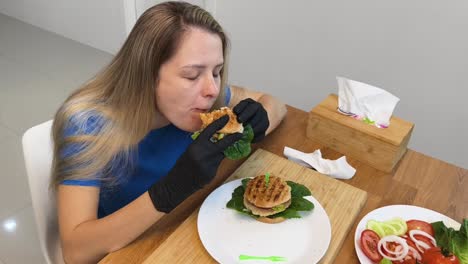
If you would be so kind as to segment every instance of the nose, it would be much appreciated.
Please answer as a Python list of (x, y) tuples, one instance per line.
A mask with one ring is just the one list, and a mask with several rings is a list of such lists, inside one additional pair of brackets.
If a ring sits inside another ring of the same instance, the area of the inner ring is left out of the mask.
[(217, 97), (217, 96), (219, 92), (219, 86), (215, 78), (210, 74), (210, 75), (206, 77), (203, 84), (202, 93), (203, 97)]

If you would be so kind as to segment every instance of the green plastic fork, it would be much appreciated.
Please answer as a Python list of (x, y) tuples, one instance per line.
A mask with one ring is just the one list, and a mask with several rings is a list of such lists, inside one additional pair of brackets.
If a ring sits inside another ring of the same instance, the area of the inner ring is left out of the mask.
[(242, 255), (243, 254), (239, 255), (239, 260), (243, 261), (248, 260), (268, 260), (274, 262), (281, 262), (286, 261), (286, 259), (285, 257), (277, 256), (256, 256)]

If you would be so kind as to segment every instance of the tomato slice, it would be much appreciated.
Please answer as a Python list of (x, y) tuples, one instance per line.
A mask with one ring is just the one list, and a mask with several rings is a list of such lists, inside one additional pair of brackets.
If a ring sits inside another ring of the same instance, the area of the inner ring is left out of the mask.
[[(423, 242), (428, 245), (431, 247), (429, 248), (435, 247), (430, 239), (424, 236), (420, 235), (414, 235), (414, 238), (419, 241)], [(424, 253), (425, 249), (421, 247), (422, 251), (421, 250), (417, 250), (420, 251), (422, 253)]]
[(434, 237), (434, 232), (433, 228), (431, 224), (424, 221), (418, 220), (410, 220), (406, 222), (408, 228), (407, 230), (407, 234), (409, 234), (409, 231), (414, 230), (420, 230), (425, 232)]
[(454, 255), (450, 253), (446, 252), (442, 252), (441, 248), (435, 247), (434, 247), (429, 249), (423, 254), (422, 259), (422, 263), (427, 264), (460, 264), (460, 260)]
[(409, 246), (415, 249), (416, 251), (417, 249), (416, 245), (409, 236), (403, 236), (403, 237), (406, 241), (408, 245)]
[[(409, 236), (404, 236), (403, 238), (405, 239), (408, 245), (408, 246), (412, 248), (420, 253), (421, 253), (423, 252), (419, 251), (416, 245)], [(416, 258), (415, 254), (411, 251), (409, 251), (408, 254), (409, 257), (416, 259)]]
[(405, 258), (404, 260), (398, 261), (392, 261), (392, 264), (419, 264), (415, 258)]
[(363, 252), (371, 261), (375, 262), (379, 262), (383, 257), (379, 254), (378, 249), (378, 243), (380, 239), (376, 232), (372, 231), (373, 230), (365, 229), (361, 234), (360, 242), (361, 248)]

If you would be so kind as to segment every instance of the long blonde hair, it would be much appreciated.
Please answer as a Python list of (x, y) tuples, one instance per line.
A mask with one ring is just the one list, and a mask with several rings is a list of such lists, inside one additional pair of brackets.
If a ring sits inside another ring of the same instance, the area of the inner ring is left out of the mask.
[[(137, 145), (152, 128), (156, 112), (155, 88), (157, 85), (159, 68), (174, 55), (184, 33), (192, 27), (196, 27), (218, 35), (222, 40), (224, 61), (226, 66), (229, 42), (222, 28), (208, 12), (197, 6), (182, 2), (166, 2), (152, 7), (143, 13), (136, 23), (121, 49), (107, 67), (79, 89), (70, 95), (55, 115), (52, 131), (54, 146), (51, 187), (55, 189), (65, 179), (96, 179), (99, 172), (99, 180), (112, 183), (116, 181), (112, 173), (116, 158), (120, 160), (119, 165), (130, 166), (131, 156)], [(221, 72), (221, 91), (213, 108), (217, 108), (224, 104), (227, 70), (225, 66)], [(71, 126), (77, 131), (86, 131), (82, 134), (64, 136), (65, 130)], [(70, 156), (63, 153), (74, 144), (80, 147)]]

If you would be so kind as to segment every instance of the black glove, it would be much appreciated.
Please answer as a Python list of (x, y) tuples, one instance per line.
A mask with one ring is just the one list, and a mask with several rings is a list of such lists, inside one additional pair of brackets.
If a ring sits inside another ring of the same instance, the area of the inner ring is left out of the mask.
[(225, 126), (229, 119), (227, 114), (212, 123), (203, 130), (198, 137), (187, 149), (176, 162), (174, 166), (165, 177), (151, 186), (148, 191), (151, 199), (156, 209), (162, 212), (168, 213), (194, 192), (200, 189), (214, 178), (220, 163), (224, 157), (223, 151), (229, 146), (242, 137), (241, 133), (232, 134), (215, 143), (210, 140), (213, 134)]
[(261, 140), (265, 137), (265, 133), (269, 126), (269, 122), (268, 115), (266, 111), (261, 104), (250, 98), (247, 98), (238, 103), (233, 109), (233, 111), (237, 116), (238, 122), (245, 124), (249, 124), (253, 127), (254, 135), (253, 143), (259, 142)]

